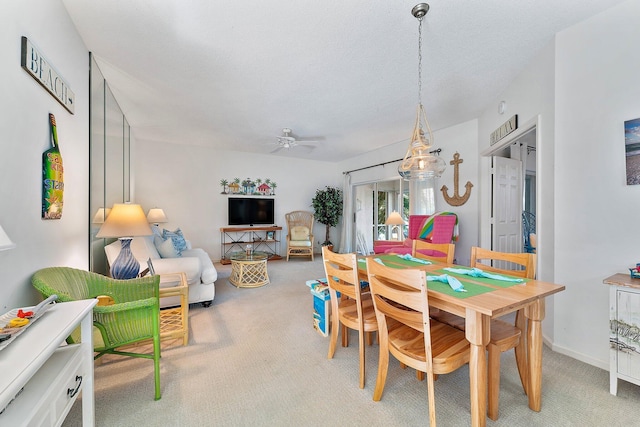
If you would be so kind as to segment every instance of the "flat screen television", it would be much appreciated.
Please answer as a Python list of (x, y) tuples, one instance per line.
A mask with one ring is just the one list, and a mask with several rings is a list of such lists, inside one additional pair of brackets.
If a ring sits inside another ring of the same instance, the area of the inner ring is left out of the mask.
[(228, 221), (229, 225), (274, 225), (274, 199), (262, 198), (238, 198), (230, 197), (228, 200)]

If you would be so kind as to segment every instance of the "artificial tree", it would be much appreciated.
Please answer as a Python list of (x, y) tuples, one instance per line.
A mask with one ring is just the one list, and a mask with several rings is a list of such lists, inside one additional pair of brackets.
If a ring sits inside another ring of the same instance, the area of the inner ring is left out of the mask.
[(312, 206), (314, 210), (315, 219), (320, 223), (325, 224), (326, 230), (325, 240), (322, 244), (323, 246), (332, 245), (330, 238), (330, 228), (338, 225), (339, 218), (342, 214), (343, 207), (342, 190), (336, 187), (327, 186), (323, 189), (317, 189), (315, 195), (312, 200)]

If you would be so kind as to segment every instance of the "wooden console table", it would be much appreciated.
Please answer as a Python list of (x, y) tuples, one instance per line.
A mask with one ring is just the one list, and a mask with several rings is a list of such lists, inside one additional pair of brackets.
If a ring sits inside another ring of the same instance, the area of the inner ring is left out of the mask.
[(252, 245), (252, 250), (267, 253), (269, 260), (277, 260), (282, 259), (280, 252), (280, 233), (283, 227), (273, 226), (256, 226), (252, 227), (221, 227), (221, 264), (231, 264), (230, 256), (234, 253), (246, 250), (246, 245)]
[[(61, 425), (76, 399), (79, 391), (82, 391), (83, 426), (90, 427), (95, 425), (94, 394), (92, 312), (97, 300), (91, 299), (55, 304), (9, 345), (0, 352), (0, 410), (4, 410), (0, 415), (0, 426), (46, 426)], [(61, 345), (80, 324), (82, 340), (79, 344)]]

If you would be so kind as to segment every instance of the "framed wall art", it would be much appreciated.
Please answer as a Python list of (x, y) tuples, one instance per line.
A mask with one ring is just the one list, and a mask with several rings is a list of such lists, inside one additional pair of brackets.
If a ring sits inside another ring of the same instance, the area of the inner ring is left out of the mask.
[(626, 169), (626, 175), (627, 185), (635, 185), (640, 184), (640, 118), (624, 121), (625, 141)]

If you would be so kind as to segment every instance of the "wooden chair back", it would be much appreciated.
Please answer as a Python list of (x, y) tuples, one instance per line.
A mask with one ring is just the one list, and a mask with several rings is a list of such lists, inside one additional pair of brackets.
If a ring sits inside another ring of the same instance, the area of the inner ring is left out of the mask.
[(338, 332), (342, 330), (342, 347), (348, 346), (348, 329), (358, 330), (359, 350), (359, 387), (364, 389), (365, 381), (365, 332), (367, 335), (369, 344), (373, 343), (371, 334), (379, 329), (370, 293), (363, 293), (358, 274), (357, 258), (355, 253), (341, 254), (332, 252), (326, 245), (322, 249), (323, 261), (327, 282), (329, 287), (331, 306), (331, 328), (328, 358), (333, 358), (337, 344)]
[(338, 302), (337, 293), (339, 293), (357, 301), (361, 302), (361, 288), (359, 285), (357, 259), (354, 253), (341, 254), (330, 251), (325, 245), (322, 249), (324, 267), (332, 302)]
[(380, 400), (385, 385), (390, 353), (401, 363), (427, 373), (428, 395), (430, 419), (429, 425), (436, 426), (435, 403), (435, 375), (449, 373), (469, 362), (470, 354), (470, 346), (463, 332), (445, 324), (430, 320), (426, 276), (423, 270), (388, 268), (367, 257), (367, 266), (368, 278), (379, 328), (380, 353), (377, 379), (373, 397), (374, 401)]
[[(455, 252), (455, 245), (451, 243), (436, 244), (420, 240), (414, 240), (413, 243), (412, 256), (418, 258), (430, 260), (438, 262), (443, 262), (449, 264), (453, 264)], [(419, 251), (421, 250), (427, 250), (439, 252), (444, 255), (428, 255)]]
[(494, 251), (477, 247), (472, 247), (471, 254), (470, 266), (480, 268), (485, 271), (492, 272), (501, 273), (524, 278), (534, 279), (536, 272), (536, 254), (530, 253), (510, 253)]
[[(523, 338), (528, 328), (523, 309), (517, 311), (514, 324), (498, 319), (491, 319), (491, 339), (488, 346), (488, 402), (487, 415), (493, 420), (497, 420), (499, 411), (500, 354), (513, 348), (515, 352), (518, 371), (525, 394), (527, 394), (528, 384), (526, 372), (528, 371), (526, 343)], [(536, 253), (507, 253), (494, 251), (472, 246), (470, 266), (480, 268), (485, 271), (505, 274), (534, 280), (536, 272)]]

